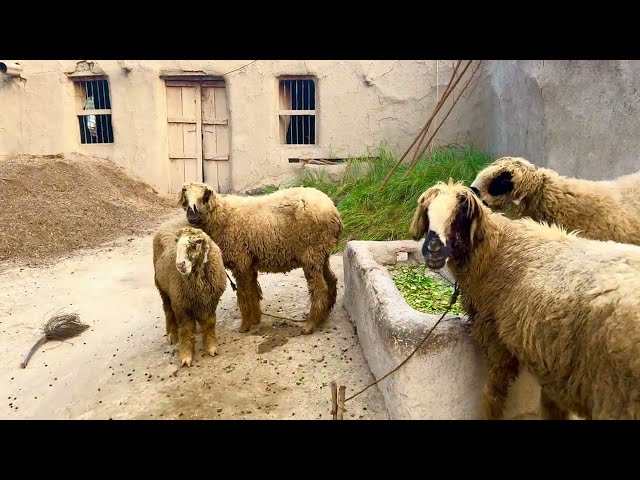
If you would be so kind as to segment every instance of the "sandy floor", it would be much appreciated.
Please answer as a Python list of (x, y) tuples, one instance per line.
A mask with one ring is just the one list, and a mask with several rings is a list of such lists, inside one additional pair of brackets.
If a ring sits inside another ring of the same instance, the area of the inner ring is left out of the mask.
[[(338, 302), (327, 323), (310, 336), (299, 335), (301, 324), (264, 316), (261, 324), (247, 334), (236, 332), (240, 322), (235, 293), (229, 285), (219, 305), (217, 331), (219, 357), (202, 356), (199, 334), (194, 366), (178, 370), (174, 346), (168, 346), (160, 298), (154, 286), (150, 236), (139, 238), (125, 238), (109, 247), (83, 252), (48, 268), (3, 270), (0, 274), (0, 400), (0, 419), (330, 419), (330, 381), (347, 386), (347, 396), (373, 380), (351, 324), (342, 306), (343, 276), (341, 255), (332, 257), (332, 265), (339, 279)], [(260, 275), (260, 281), (264, 292), (263, 311), (301, 320), (310, 304), (301, 269), (285, 275)], [(22, 358), (38, 338), (39, 328), (51, 314), (61, 308), (76, 312), (92, 328), (70, 341), (47, 343), (35, 353), (26, 369), (19, 368)], [(373, 387), (347, 404), (345, 419), (388, 419), (379, 390)]]

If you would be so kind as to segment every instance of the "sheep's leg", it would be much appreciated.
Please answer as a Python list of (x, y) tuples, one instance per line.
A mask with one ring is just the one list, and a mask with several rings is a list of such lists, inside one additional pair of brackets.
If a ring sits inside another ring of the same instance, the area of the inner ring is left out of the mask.
[(519, 363), (516, 357), (511, 354), (499, 338), (495, 321), (479, 317), (474, 317), (471, 333), (472, 337), (480, 344), (487, 363), (487, 377), (482, 396), (484, 418), (490, 420), (502, 418), (505, 404), (510, 386), (519, 374)]
[(181, 365), (190, 367), (192, 363), (195, 346), (195, 321), (190, 317), (186, 315), (180, 315), (178, 318), (178, 352)]
[(309, 293), (311, 298), (311, 305), (309, 314), (306, 322), (302, 329), (302, 334), (310, 334), (321, 322), (325, 320), (329, 313), (329, 288), (323, 274), (323, 270), (316, 264), (307, 265), (303, 266), (304, 274), (308, 284)]
[(516, 357), (511, 354), (502, 343), (496, 340), (495, 344), (490, 345), (488, 349), (488, 377), (484, 388), (483, 395), (484, 416), (488, 420), (493, 420), (502, 418), (504, 412), (504, 408), (510, 387), (517, 377), (519, 373), (519, 363)]
[[(172, 345), (178, 342), (178, 337), (177, 324), (175, 316), (172, 308), (170, 299), (168, 295), (167, 295), (158, 288), (162, 301), (164, 313), (165, 314), (166, 332), (168, 339), (169, 345)], [(158, 285), (156, 280), (156, 286)]]
[(330, 258), (328, 254), (323, 267), (323, 275), (328, 287), (328, 308), (329, 312), (334, 306), (337, 298), (337, 278), (331, 269), (329, 258)]
[(237, 299), (242, 319), (241, 325), (238, 331), (242, 333), (249, 331), (254, 322), (255, 315), (254, 311), (256, 303), (259, 305), (259, 298), (257, 301), (253, 298), (257, 290), (252, 284), (252, 274), (234, 274), (237, 281)]
[(559, 406), (558, 404), (549, 394), (548, 388), (543, 386), (541, 389), (540, 398), (540, 413), (542, 418), (546, 420), (567, 420), (569, 417), (569, 412)]
[(216, 318), (215, 312), (214, 314), (207, 318), (204, 322), (202, 326), (202, 336), (203, 348), (209, 355), (214, 356), (217, 354), (217, 348), (215, 332)]
[(263, 297), (262, 292), (260, 285), (258, 281), (258, 272), (254, 271), (252, 275), (251, 288), (251, 300), (252, 304), (251, 308), (252, 316), (251, 323), (254, 325), (260, 323), (261, 319), (261, 307), (260, 303)]

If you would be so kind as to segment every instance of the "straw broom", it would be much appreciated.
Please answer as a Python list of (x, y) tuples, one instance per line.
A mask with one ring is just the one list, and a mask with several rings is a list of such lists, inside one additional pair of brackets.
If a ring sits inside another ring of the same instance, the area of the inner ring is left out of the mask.
[(58, 314), (49, 319), (42, 328), (42, 335), (25, 356), (21, 364), (22, 369), (26, 367), (31, 357), (35, 352), (39, 348), (48, 341), (63, 341), (78, 336), (91, 326), (80, 322), (78, 313), (72, 313), (70, 314)]

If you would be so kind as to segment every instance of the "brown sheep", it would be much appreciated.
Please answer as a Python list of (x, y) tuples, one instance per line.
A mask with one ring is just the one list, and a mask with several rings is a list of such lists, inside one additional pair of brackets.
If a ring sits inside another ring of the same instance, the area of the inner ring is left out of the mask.
[(605, 181), (595, 181), (561, 176), (554, 171), (546, 168), (538, 168), (523, 158), (517, 157), (502, 157), (478, 173), (471, 187), (493, 210), (501, 211), (511, 218), (527, 216), (539, 222), (552, 223), (585, 237), (598, 240), (607, 240), (640, 245), (640, 172)]
[(416, 240), (425, 237), (422, 249), (426, 265), (435, 270), (448, 266), (460, 288), (461, 299), (472, 323), (471, 334), (481, 347), (487, 362), (489, 376), (482, 394), (486, 419), (501, 418), (509, 387), (518, 375), (520, 365), (526, 366), (537, 378), (541, 386), (540, 404), (542, 417), (546, 419), (566, 419), (571, 412), (588, 419), (640, 419), (640, 246), (582, 238), (555, 226), (548, 226), (529, 219), (512, 220), (485, 207), (470, 189), (450, 181), (448, 185), (439, 183), (425, 191), (419, 199), (410, 231)]
[(160, 227), (153, 239), (153, 256), (155, 284), (161, 297), (165, 316), (167, 334), (171, 345), (177, 343), (181, 366), (191, 366), (195, 345), (196, 320), (202, 327), (202, 339), (204, 350), (213, 357), (217, 352), (215, 330), (217, 305), (226, 288), (227, 279), (219, 247), (202, 230), (186, 226), (184, 220), (167, 222)]
[(216, 194), (211, 187), (203, 183), (191, 182), (184, 185), (179, 195), (179, 201), (186, 212), (187, 220), (193, 225), (203, 229), (221, 248), (225, 266), (231, 270), (237, 282), (238, 305), (242, 316), (242, 321), (239, 331), (244, 332), (260, 322), (262, 293), (258, 280), (258, 272), (281, 273), (302, 267), (306, 279), (311, 300), (310, 312), (302, 329), (302, 334), (309, 334), (327, 318), (336, 301), (337, 293), (337, 279), (330, 266), (330, 250), (337, 244), (343, 228), (339, 212), (330, 198), (320, 191), (312, 188), (299, 187), (283, 189), (270, 194), (256, 197)]

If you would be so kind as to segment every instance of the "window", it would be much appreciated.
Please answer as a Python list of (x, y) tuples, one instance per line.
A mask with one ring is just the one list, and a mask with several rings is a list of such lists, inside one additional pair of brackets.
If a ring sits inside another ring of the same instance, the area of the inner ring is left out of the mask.
[(74, 81), (76, 88), (76, 94), (79, 100), (78, 112), (77, 114), (80, 132), (80, 140), (82, 144), (96, 144), (113, 143), (114, 139), (112, 126), (111, 103), (108, 80), (104, 78), (92, 80), (78, 80)]
[(305, 145), (316, 144), (316, 89), (314, 79), (303, 77), (280, 78), (279, 87), (279, 96), (280, 100), (279, 111), (280, 138), (282, 144), (295, 145)]

